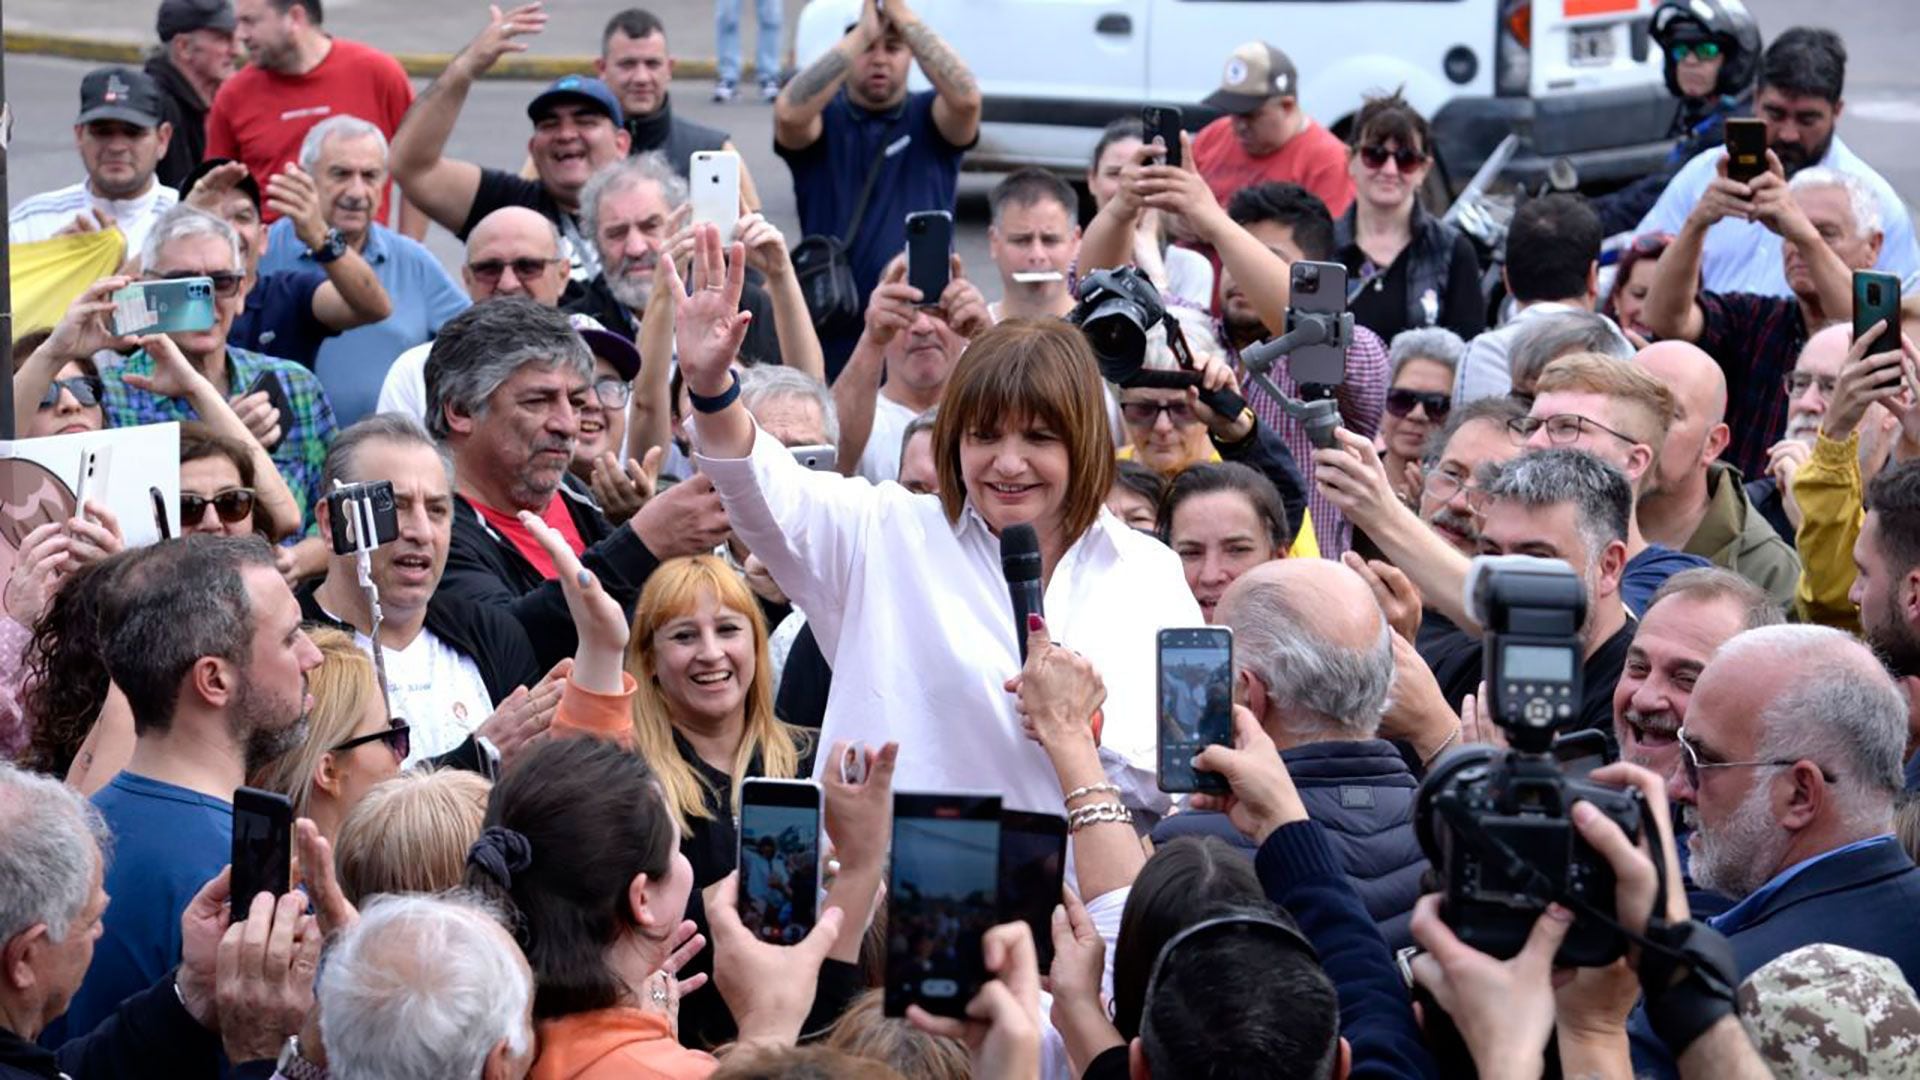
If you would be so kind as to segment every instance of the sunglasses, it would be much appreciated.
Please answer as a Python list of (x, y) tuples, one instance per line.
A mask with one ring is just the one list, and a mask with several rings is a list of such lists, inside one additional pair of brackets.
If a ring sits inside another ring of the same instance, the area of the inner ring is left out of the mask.
[(193, 525), (201, 521), (207, 508), (212, 506), (220, 521), (229, 524), (235, 524), (246, 520), (252, 515), (255, 502), (255, 492), (250, 488), (236, 487), (218, 491), (210, 498), (184, 492), (180, 496), (181, 520), (183, 527)]
[(1410, 415), (1416, 406), (1423, 407), (1427, 418), (1438, 422), (1448, 415), (1451, 405), (1450, 394), (1443, 392), (1422, 392), (1409, 389), (1389, 389), (1384, 405), (1390, 414), (1398, 418), (1404, 418)]
[(1156, 425), (1159, 413), (1166, 413), (1170, 422), (1177, 427), (1193, 422), (1196, 418), (1188, 403), (1183, 400), (1163, 403), (1151, 402), (1122, 402), (1120, 406), (1123, 417), (1129, 424), (1140, 426)]
[(375, 741), (384, 741), (397, 760), (404, 761), (410, 752), (410, 726), (403, 718), (389, 718), (389, 729), (349, 739), (332, 747), (331, 752), (342, 753)]
[(1675, 43), (1670, 50), (1671, 58), (1676, 62), (1686, 60), (1690, 55), (1704, 61), (1715, 59), (1721, 55), (1722, 49), (1719, 43), (1711, 41), (1692, 43)]
[(208, 272), (193, 270), (183, 270), (144, 275), (146, 280), (179, 280), (198, 277), (208, 278), (211, 282), (215, 295), (222, 298), (230, 298), (236, 295), (244, 279), (244, 274), (226, 271)]
[(62, 388), (72, 395), (80, 407), (93, 407), (99, 405), (103, 392), (103, 380), (90, 374), (63, 379), (56, 379), (50, 384), (40, 400), (38, 408), (43, 410), (54, 408), (58, 403)]
[(1410, 147), (1402, 146), (1389, 150), (1385, 145), (1373, 144), (1360, 147), (1358, 154), (1364, 166), (1370, 169), (1382, 169), (1390, 159), (1396, 164), (1401, 172), (1408, 172), (1428, 161), (1427, 154)]
[(510, 260), (492, 259), (468, 264), (468, 270), (476, 280), (490, 284), (498, 281), (506, 269), (511, 267), (517, 279), (524, 281), (535, 279), (544, 274), (550, 266), (563, 260), (557, 258), (524, 257)]

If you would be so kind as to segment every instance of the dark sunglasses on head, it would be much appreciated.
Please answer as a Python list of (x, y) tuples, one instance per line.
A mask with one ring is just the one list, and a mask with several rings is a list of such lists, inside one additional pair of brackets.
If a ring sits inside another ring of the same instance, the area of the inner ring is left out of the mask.
[(1450, 395), (1444, 392), (1422, 392), (1409, 389), (1389, 389), (1386, 398), (1385, 407), (1390, 414), (1399, 418), (1404, 418), (1411, 414), (1416, 405), (1422, 406), (1429, 420), (1439, 421), (1449, 413), (1451, 404)]
[(179, 280), (198, 277), (204, 277), (210, 280), (216, 296), (226, 298), (236, 295), (244, 279), (244, 274), (232, 272), (203, 272), (191, 270), (184, 270), (145, 275), (147, 280)]
[(1402, 146), (1390, 150), (1383, 144), (1363, 145), (1359, 150), (1359, 156), (1363, 164), (1370, 169), (1382, 169), (1390, 159), (1395, 162), (1401, 172), (1408, 172), (1426, 162), (1428, 156), (1412, 147)]
[(389, 718), (389, 729), (351, 738), (330, 748), (332, 753), (342, 753), (375, 741), (384, 741), (398, 760), (403, 760), (410, 754), (410, 726), (403, 718)]
[(50, 409), (57, 406), (62, 388), (71, 393), (80, 407), (93, 407), (99, 405), (103, 392), (103, 381), (98, 377), (90, 374), (63, 379), (56, 379), (48, 386), (39, 403), (39, 409)]
[(498, 281), (506, 269), (511, 267), (517, 279), (524, 281), (534, 279), (545, 273), (548, 267), (562, 260), (527, 257), (508, 260), (492, 259), (468, 264), (468, 270), (479, 281), (490, 283)]
[(185, 492), (180, 495), (181, 520), (183, 528), (201, 522), (207, 506), (212, 506), (221, 521), (228, 524), (236, 524), (247, 519), (252, 515), (255, 502), (255, 492), (250, 488), (237, 487), (221, 490), (209, 498)]
[(1715, 59), (1721, 55), (1722, 49), (1719, 43), (1712, 41), (1702, 41), (1690, 43), (1676, 43), (1670, 47), (1670, 54), (1676, 62), (1686, 60), (1690, 55), (1704, 61)]

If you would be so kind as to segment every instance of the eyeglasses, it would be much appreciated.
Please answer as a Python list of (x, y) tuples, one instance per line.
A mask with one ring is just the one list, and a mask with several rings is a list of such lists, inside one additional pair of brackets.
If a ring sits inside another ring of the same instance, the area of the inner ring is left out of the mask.
[(1639, 440), (1598, 423), (1586, 417), (1575, 414), (1558, 414), (1550, 417), (1519, 417), (1508, 422), (1508, 430), (1516, 440), (1524, 443), (1538, 430), (1545, 427), (1550, 444), (1564, 446), (1577, 442), (1582, 433), (1590, 429), (1607, 433), (1631, 445), (1640, 445)]
[(1690, 55), (1705, 62), (1721, 56), (1722, 49), (1719, 43), (1712, 41), (1702, 41), (1691, 43), (1675, 43), (1670, 49), (1671, 58), (1677, 62), (1686, 60)]
[(1170, 402), (1122, 402), (1120, 406), (1123, 417), (1129, 424), (1144, 427), (1156, 425), (1159, 413), (1166, 413), (1171, 424), (1177, 427), (1192, 423), (1196, 418), (1188, 402), (1183, 399)]
[(493, 259), (470, 263), (467, 268), (476, 280), (489, 284), (497, 282), (507, 268), (511, 267), (517, 279), (524, 281), (536, 278), (545, 273), (548, 267), (563, 260), (556, 258), (523, 257), (510, 260)]
[(62, 388), (71, 394), (80, 407), (93, 407), (99, 405), (103, 392), (103, 380), (90, 374), (63, 379), (56, 379), (48, 386), (39, 403), (39, 409), (46, 410), (57, 406)]
[(1369, 169), (1382, 169), (1390, 159), (1396, 164), (1400, 172), (1409, 172), (1428, 161), (1426, 154), (1411, 147), (1402, 146), (1389, 150), (1384, 144), (1371, 144), (1360, 147), (1358, 154), (1364, 166)]
[(180, 270), (165, 272), (157, 272), (144, 275), (144, 280), (179, 280), (198, 277), (208, 278), (211, 282), (215, 295), (222, 298), (230, 298), (237, 294), (240, 286), (244, 280), (244, 274), (227, 271), (204, 272), (196, 270)]
[(624, 408), (631, 398), (632, 386), (626, 381), (614, 378), (604, 378), (593, 382), (592, 387), (593, 393), (603, 408), (616, 409)]
[[(1743, 767), (1766, 768), (1791, 768), (1804, 759), (1783, 759), (1722, 762), (1701, 760), (1698, 748), (1688, 735), (1683, 724), (1675, 733), (1682, 751), (1682, 770), (1689, 786), (1698, 790), (1701, 770)], [(1837, 779), (1824, 766), (1817, 766), (1824, 781), (1831, 784)]]
[(1784, 377), (1783, 383), (1789, 398), (1797, 398), (1803, 395), (1809, 388), (1817, 386), (1822, 397), (1830, 399), (1834, 395), (1838, 378), (1830, 376), (1816, 376), (1808, 372), (1793, 372)]
[(1451, 403), (1450, 394), (1443, 392), (1423, 392), (1406, 389), (1390, 389), (1386, 395), (1385, 408), (1392, 416), (1406, 418), (1417, 405), (1423, 407), (1427, 418), (1438, 422), (1449, 414)]
[(1436, 469), (1426, 475), (1423, 484), (1423, 492), (1437, 502), (1444, 503), (1451, 501), (1462, 491), (1466, 491), (1470, 498), (1481, 489), (1469, 483), (1469, 478), (1440, 469)]
[(331, 753), (342, 753), (375, 741), (384, 741), (398, 760), (404, 761), (410, 752), (410, 726), (403, 718), (389, 718), (389, 729), (352, 738), (331, 747)]
[(220, 490), (210, 497), (184, 492), (179, 496), (182, 527), (200, 522), (209, 506), (213, 508), (220, 521), (229, 524), (235, 524), (247, 519), (252, 515), (255, 502), (255, 493), (252, 488), (236, 487)]

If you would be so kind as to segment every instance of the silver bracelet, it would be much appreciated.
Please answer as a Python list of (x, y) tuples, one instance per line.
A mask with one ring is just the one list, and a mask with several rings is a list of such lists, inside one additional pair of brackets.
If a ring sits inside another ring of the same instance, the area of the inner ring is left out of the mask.
[(1117, 796), (1121, 795), (1121, 790), (1116, 784), (1109, 782), (1102, 782), (1082, 786), (1071, 791), (1064, 797), (1064, 803), (1070, 805), (1077, 799), (1096, 793), (1108, 793)]
[(1429, 765), (1460, 737), (1464, 726), (1458, 723), (1455, 728), (1435, 750), (1423, 760), (1423, 765)]
[(1069, 812), (1069, 832), (1077, 832), (1090, 825), (1104, 823), (1131, 824), (1133, 819), (1130, 809), (1117, 802), (1099, 802)]

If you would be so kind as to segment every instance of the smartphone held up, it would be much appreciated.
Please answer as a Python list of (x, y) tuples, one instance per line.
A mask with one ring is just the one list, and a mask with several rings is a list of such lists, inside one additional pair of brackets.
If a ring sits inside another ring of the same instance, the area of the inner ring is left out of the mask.
[(739, 901), (741, 921), (758, 940), (779, 945), (793, 945), (805, 938), (819, 918), (821, 789), (811, 780), (772, 780), (755, 778), (742, 782), (738, 836)]
[(1220, 775), (1193, 768), (1192, 759), (1209, 745), (1232, 743), (1233, 672), (1231, 631), (1223, 626), (1185, 629), (1164, 629), (1159, 632), (1157, 653), (1158, 787), (1168, 793), (1225, 793), (1229, 787)]

